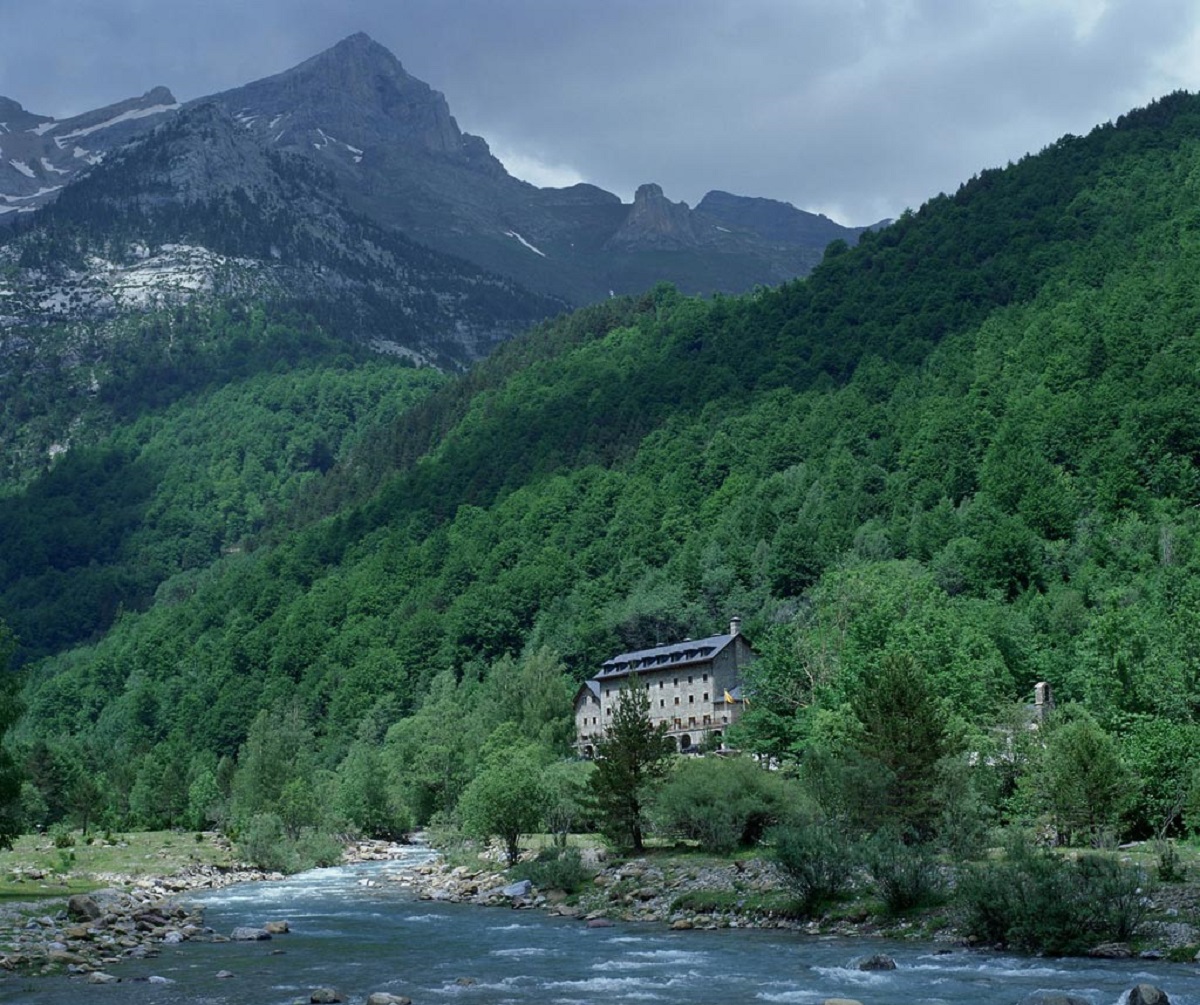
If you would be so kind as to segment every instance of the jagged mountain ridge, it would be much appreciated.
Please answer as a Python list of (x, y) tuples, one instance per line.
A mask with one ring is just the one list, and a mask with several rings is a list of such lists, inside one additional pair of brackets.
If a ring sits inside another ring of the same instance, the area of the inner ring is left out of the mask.
[(167, 306), (201, 292), (298, 304), (346, 337), (404, 351), (448, 367), (488, 354), (494, 344), (565, 305), (521, 290), (512, 280), (484, 273), (468, 263), (444, 256), (360, 217), (344, 206), (320, 166), (258, 143), (216, 103), (188, 107), (167, 124), (111, 155), (110, 160), (63, 193), (34, 226), (0, 250), (9, 277), (0, 280), (0, 312), (8, 329), (59, 321), (87, 321), (129, 308)]
[[(510, 176), (481, 138), (460, 131), (442, 94), (408, 74), (388, 50), (360, 32), (290, 70), (212, 97), (266, 142), (316, 158), (331, 167), (350, 203), (369, 216), (396, 227), (415, 239), (514, 278), (533, 289), (581, 304), (613, 293), (637, 292), (663, 279), (674, 282), (687, 292), (738, 291), (762, 282), (772, 283), (808, 273), (834, 235), (853, 242), (864, 228), (843, 228), (826, 220), (836, 233), (813, 238), (801, 229), (765, 236), (752, 215), (739, 219), (739, 204), (725, 204), (720, 220), (671, 202), (672, 227), (647, 224), (664, 213), (667, 200), (657, 184), (642, 185), (631, 205), (595, 186), (580, 185), (567, 189), (540, 189)], [(822, 219), (787, 206), (793, 214)]]
[[(690, 292), (735, 291), (807, 273), (833, 236), (853, 242), (863, 228), (843, 228), (826, 220), (824, 227), (762, 228), (762, 206), (743, 215), (741, 202), (725, 200), (714, 215), (703, 208), (724, 194), (712, 192), (696, 210), (671, 202), (675, 226), (646, 226), (667, 202), (657, 185), (642, 186), (632, 205), (592, 185), (543, 190), (510, 176), (482, 138), (461, 132), (442, 94), (411, 75), (388, 50), (360, 32), (284, 72), (188, 104), (217, 103), (266, 148), (300, 155), (327, 169), (335, 190), (354, 210), (421, 243), (517, 281), (532, 290), (578, 304), (623, 292), (636, 292), (665, 279)], [(168, 91), (158, 87), (141, 98), (59, 123), (0, 98), (10, 132), (0, 139), (0, 150), (16, 150), (31, 177), (5, 160), (0, 176), (0, 222), (10, 221), (50, 200), (114, 147), (178, 113), (180, 109)], [(78, 158), (67, 138), (86, 134), (90, 144)], [(782, 203), (771, 203), (794, 216), (823, 220)]]
[(162, 122), (181, 107), (169, 90), (161, 85), (136, 98), (132, 98), (63, 120), (28, 112), (16, 101), (0, 96), (0, 223), (33, 212), (53, 199), (57, 193), (102, 160), (109, 153)]

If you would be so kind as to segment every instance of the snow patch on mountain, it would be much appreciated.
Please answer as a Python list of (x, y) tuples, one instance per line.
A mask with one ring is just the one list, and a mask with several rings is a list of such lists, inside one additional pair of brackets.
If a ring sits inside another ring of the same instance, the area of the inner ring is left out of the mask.
[[(233, 284), (258, 289), (271, 284), (262, 264), (254, 260), (221, 255), (199, 245), (165, 244), (155, 248), (132, 244), (121, 262), (96, 255), (87, 257), (84, 267), (53, 276), (27, 269), (0, 281), (0, 297), (4, 298), (6, 312), (14, 314), (0, 319), (0, 329), (47, 320), (104, 316), (120, 309), (143, 310), (187, 301), (192, 298)], [(0, 255), (0, 265), (4, 265), (12, 252)], [(0, 206), (0, 213), (13, 208)]]
[(64, 148), (68, 140), (84, 137), (101, 130), (109, 128), (120, 123), (180, 109), (180, 104), (176, 102), (172, 104), (161, 104), (127, 111), (95, 125), (81, 128), (54, 139), (60, 149)]
[(517, 232), (510, 230), (506, 230), (505, 235), (515, 238), (520, 244), (543, 258), (547, 257), (545, 253), (532, 244)]

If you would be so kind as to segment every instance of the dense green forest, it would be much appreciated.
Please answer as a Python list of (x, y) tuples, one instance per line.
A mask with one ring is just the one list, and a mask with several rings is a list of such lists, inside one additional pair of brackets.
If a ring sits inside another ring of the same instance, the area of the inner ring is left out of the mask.
[[(804, 767), (828, 811), (862, 815), (845, 792), (879, 793), (862, 779), (889, 777), (903, 824), (924, 835), (969, 804), (977, 821), (1050, 820), (1065, 838), (1176, 833), (1200, 822), (1193, 776), (1200, 761), (1200, 517), (1200, 99), (1181, 93), (1001, 170), (990, 170), (849, 248), (835, 243), (811, 278), (743, 297), (688, 298), (666, 286), (548, 322), (451, 383), (363, 360), (259, 375), (146, 411), (5, 500), (3, 618), (17, 630), (25, 656), (24, 717), (14, 731), (31, 825), (88, 817), (118, 826), (198, 826), (217, 820), (300, 834), (325, 811), (377, 833), (452, 815), (505, 749), (545, 764), (566, 753), (570, 692), (611, 653), (663, 639), (711, 634), (736, 613), (760, 651), (738, 744)], [(100, 639), (66, 648), (67, 596), (88, 609), (87, 583), (125, 575), (149, 607), (131, 604)], [(1020, 719), (1036, 681), (1050, 682), (1061, 711), (1037, 750)], [(922, 751), (889, 742), (889, 707), (930, 718)], [(1090, 765), (1109, 774), (1073, 785)]]

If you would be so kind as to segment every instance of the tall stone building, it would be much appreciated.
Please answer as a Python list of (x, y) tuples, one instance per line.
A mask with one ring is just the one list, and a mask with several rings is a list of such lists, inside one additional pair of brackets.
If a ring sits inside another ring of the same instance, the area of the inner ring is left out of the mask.
[(605, 734), (621, 690), (632, 677), (648, 692), (652, 724), (665, 723), (680, 752), (696, 750), (702, 745), (721, 741), (725, 730), (740, 716), (743, 704), (741, 671), (755, 656), (750, 644), (740, 630), (740, 618), (732, 619), (728, 633), (616, 655), (605, 662), (597, 675), (581, 685), (575, 696), (576, 749), (586, 758), (594, 755), (596, 742)]

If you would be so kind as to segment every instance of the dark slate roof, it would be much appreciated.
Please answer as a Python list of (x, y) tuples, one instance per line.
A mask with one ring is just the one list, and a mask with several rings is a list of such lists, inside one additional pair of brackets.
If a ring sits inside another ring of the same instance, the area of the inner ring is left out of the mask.
[(724, 634), (626, 653), (612, 657), (603, 664), (599, 674), (592, 680), (601, 681), (621, 678), (631, 674), (692, 665), (712, 659), (738, 636)]
[(593, 678), (583, 682), (577, 690), (575, 696), (575, 704), (578, 705), (580, 698), (584, 696), (585, 691), (590, 693), (593, 697), (599, 700), (601, 692), (600, 685), (597, 680)]

